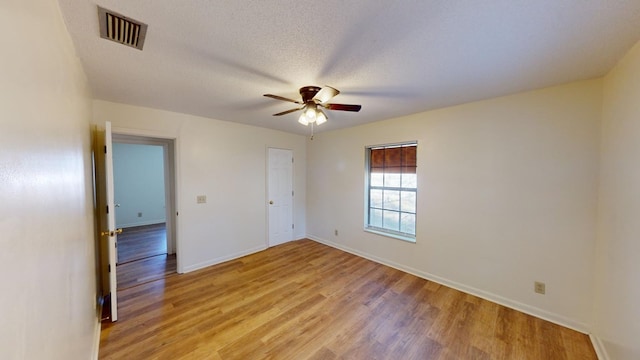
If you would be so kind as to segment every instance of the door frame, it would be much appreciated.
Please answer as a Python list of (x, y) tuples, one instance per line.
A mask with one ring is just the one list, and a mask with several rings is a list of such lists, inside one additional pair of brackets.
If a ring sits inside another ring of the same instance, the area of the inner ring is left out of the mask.
[(178, 137), (174, 135), (145, 130), (116, 127), (112, 128), (113, 138), (113, 142), (120, 143), (138, 144), (147, 145), (158, 145), (163, 147), (165, 194), (167, 246), (167, 253), (176, 253), (176, 272), (180, 274), (184, 272), (183, 270), (180, 241), (179, 211), (178, 210), (179, 198), (177, 190), (179, 182), (178, 169), (178, 163), (179, 141)]

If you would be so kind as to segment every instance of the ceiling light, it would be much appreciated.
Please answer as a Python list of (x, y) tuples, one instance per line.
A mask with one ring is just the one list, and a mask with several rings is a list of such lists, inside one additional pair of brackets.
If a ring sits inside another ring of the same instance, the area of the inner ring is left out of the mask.
[(326, 122), (327, 120), (327, 118), (323, 111), (319, 109), (317, 109), (316, 120), (316, 124), (319, 125), (320, 125)]
[(313, 123), (316, 119), (317, 114), (316, 105), (315, 103), (311, 103), (306, 105), (306, 109), (304, 112), (304, 114), (308, 122)]
[(306, 86), (299, 89), (302, 101), (271, 94), (264, 94), (264, 96), (278, 100), (296, 103), (302, 105), (302, 107), (292, 109), (273, 114), (275, 116), (280, 116), (301, 110), (302, 112), (298, 119), (298, 123), (307, 126), (311, 123), (313, 139), (313, 124), (320, 125), (326, 122), (328, 118), (322, 109), (356, 112), (360, 111), (361, 105), (338, 104), (332, 103), (326, 103), (341, 92), (336, 89), (328, 86), (322, 88), (315, 86)]

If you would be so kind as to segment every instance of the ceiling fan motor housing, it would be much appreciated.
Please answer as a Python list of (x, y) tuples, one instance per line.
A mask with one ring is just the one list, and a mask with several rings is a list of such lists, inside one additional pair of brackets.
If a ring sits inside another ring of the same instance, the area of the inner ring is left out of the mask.
[(316, 86), (307, 86), (300, 88), (299, 93), (300, 91), (300, 93), (304, 103), (306, 103), (312, 100), (317, 93), (321, 90), (321, 88)]

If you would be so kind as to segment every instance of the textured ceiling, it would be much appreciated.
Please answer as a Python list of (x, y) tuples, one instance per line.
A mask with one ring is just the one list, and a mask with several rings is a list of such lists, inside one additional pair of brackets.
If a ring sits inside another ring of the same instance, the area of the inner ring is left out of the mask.
[[(330, 85), (343, 91), (332, 102), (363, 105), (359, 113), (327, 111), (329, 121), (315, 130), (324, 131), (376, 121), (442, 107), (604, 75), (640, 38), (640, 0), (402, 0), (325, 0), (321, 1), (247, 0), (228, 1), (216, 0), (59, 0), (62, 13), (96, 99), (156, 108), (308, 135), (309, 129), (297, 123), (297, 113), (276, 117), (270, 115), (296, 106), (261, 96), (266, 93), (299, 99), (298, 88), (307, 85)], [(100, 38), (97, 14), (97, 4), (149, 25), (143, 52)]]

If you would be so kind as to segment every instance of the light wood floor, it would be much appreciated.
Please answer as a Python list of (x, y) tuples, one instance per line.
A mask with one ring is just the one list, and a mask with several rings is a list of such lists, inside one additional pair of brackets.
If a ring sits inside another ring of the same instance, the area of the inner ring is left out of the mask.
[(588, 336), (499, 305), (308, 240), (302, 240), (278, 246), (265, 251), (191, 273), (171, 277), (119, 291), (119, 322), (102, 324), (100, 359), (402, 359), (597, 359)]
[(169, 255), (165, 254), (158, 255), (139, 260), (117, 265), (117, 286), (118, 290), (122, 290), (152, 281), (155, 281), (176, 274), (176, 254)]

